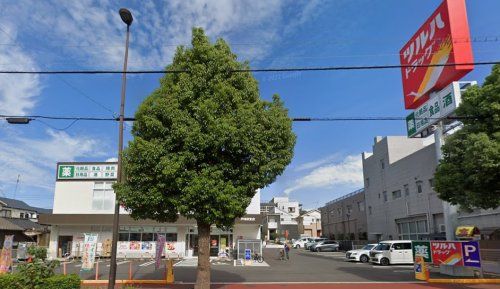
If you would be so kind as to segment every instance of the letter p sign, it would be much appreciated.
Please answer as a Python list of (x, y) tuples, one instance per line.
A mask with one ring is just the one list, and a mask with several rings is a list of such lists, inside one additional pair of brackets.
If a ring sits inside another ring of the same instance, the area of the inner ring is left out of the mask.
[(479, 245), (477, 241), (470, 241), (466, 242), (462, 242), (462, 250), (464, 262), (464, 266), (477, 267), (481, 267), (481, 261), (479, 249)]

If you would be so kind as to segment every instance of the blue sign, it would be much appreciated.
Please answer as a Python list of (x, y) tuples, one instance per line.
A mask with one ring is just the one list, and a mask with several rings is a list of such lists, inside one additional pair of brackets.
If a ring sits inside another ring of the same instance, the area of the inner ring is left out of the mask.
[(464, 241), (466, 242), (462, 242), (462, 250), (463, 256), (464, 266), (475, 267), (481, 267), (481, 263), (479, 247), (479, 243), (476, 241)]
[(251, 260), (251, 249), (245, 249), (245, 260)]

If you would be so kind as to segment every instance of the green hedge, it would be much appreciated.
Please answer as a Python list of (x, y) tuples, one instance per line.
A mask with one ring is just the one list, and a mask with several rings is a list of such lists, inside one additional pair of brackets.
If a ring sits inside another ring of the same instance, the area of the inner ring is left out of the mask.
[[(75, 274), (71, 274), (69, 275), (56, 275), (45, 279), (42, 284), (35, 285), (37, 288), (50, 289), (79, 289), (81, 281), (79, 276)], [(34, 288), (29, 288), (26, 284), (22, 284), (22, 277), (18, 274), (4, 274), (0, 276), (0, 289), (32, 289)]]

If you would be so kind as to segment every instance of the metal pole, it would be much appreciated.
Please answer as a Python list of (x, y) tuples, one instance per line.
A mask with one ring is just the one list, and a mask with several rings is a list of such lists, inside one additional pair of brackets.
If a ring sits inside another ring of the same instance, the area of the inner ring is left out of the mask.
[[(123, 140), (124, 116), (125, 97), (126, 87), (126, 75), (127, 67), (128, 53), (130, 25), (127, 25), (126, 41), (125, 48), (125, 53), (122, 78), (121, 99), (119, 121), (119, 140), (118, 153), (117, 176), (117, 183), (122, 183), (122, 162)], [(119, 230), (119, 216), (120, 206), (115, 196), (115, 206), (114, 211), (113, 226), (112, 245), (111, 250), (110, 271), (109, 276), (108, 289), (114, 289), (116, 278), (116, 269), (117, 245)]]
[[(443, 213), (445, 225), (446, 237), (447, 240), (454, 240), (455, 238), (454, 234), (454, 230), (456, 222), (457, 207), (443, 200)], [(441, 120), (437, 125), (434, 133), (436, 152), (436, 159), (438, 164), (443, 157), (442, 154), (442, 146), (444, 143), (443, 124)]]

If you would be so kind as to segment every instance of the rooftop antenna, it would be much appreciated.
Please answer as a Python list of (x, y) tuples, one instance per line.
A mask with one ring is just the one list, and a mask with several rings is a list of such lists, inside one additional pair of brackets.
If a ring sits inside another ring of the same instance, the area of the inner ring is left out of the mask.
[(16, 184), (14, 194), (14, 198), (12, 199), (16, 199), (16, 195), (18, 187), (18, 186), (20, 179), (20, 174), (18, 174)]

